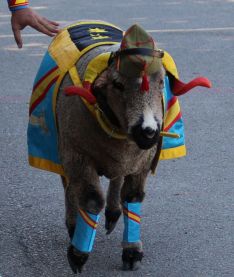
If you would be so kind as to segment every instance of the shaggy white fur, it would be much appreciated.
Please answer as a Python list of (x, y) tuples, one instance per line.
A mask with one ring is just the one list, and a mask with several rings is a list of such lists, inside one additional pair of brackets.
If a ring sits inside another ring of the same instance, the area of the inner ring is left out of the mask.
[(156, 131), (158, 127), (157, 128), (157, 123), (154, 117), (154, 114), (152, 110), (150, 110), (152, 109), (148, 107), (144, 110), (143, 115), (144, 115), (144, 119), (143, 123), (142, 128), (145, 129), (148, 127), (149, 127), (155, 131)]

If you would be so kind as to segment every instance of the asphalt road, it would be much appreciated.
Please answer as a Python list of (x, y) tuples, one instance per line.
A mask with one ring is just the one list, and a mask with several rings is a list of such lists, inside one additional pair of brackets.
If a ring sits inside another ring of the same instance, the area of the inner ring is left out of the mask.
[[(137, 22), (151, 32), (161, 47), (169, 51), (175, 59), (180, 72), (181, 79), (187, 81), (196, 76), (205, 75), (213, 82), (212, 90), (198, 89), (180, 99), (186, 128), (188, 156), (182, 159), (161, 162), (156, 177), (150, 177), (148, 181), (147, 194), (143, 209), (142, 236), (145, 255), (141, 270), (136, 272), (121, 272), (121, 254), (122, 220), (110, 236), (105, 236), (103, 216), (98, 230), (95, 247), (82, 276), (144, 276), (167, 277), (234, 277), (234, 195), (233, 191), (234, 125), (234, 85), (233, 81), (234, 47), (234, 0), (221, 0), (187, 1), (183, 0), (159, 1), (151, 0), (141, 1), (137, 0), (119, 1), (108, 0), (96, 1), (90, 0), (48, 1), (30, 1), (40, 13), (65, 25), (78, 19), (99, 19), (109, 21), (125, 29), (133, 23)], [(10, 19), (5, 1), (1, 1), (0, 6), (0, 166), (1, 173), (0, 184), (0, 277), (52, 277), (73, 276), (66, 260), (66, 250), (68, 239), (64, 225), (64, 203), (63, 190), (58, 176), (30, 168), (27, 163), (26, 133), (28, 116), (28, 103), (33, 81), (43, 55), (50, 39), (29, 29), (24, 32), (24, 49), (17, 50), (12, 37), (9, 23)], [(108, 182), (103, 178), (104, 187)]]

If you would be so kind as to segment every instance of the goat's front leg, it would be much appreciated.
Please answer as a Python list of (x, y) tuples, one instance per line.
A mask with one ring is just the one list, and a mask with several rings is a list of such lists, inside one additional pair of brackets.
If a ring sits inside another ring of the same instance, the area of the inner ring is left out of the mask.
[(107, 202), (105, 212), (105, 227), (107, 231), (106, 235), (107, 234), (110, 234), (114, 229), (119, 218), (122, 212), (121, 206), (120, 193), (123, 182), (123, 177), (119, 177), (110, 181), (107, 194)]
[[(69, 263), (74, 273), (81, 272), (84, 264), (86, 263), (93, 246), (96, 233), (96, 228), (98, 223), (99, 215), (104, 206), (104, 200), (103, 193), (100, 186), (99, 177), (94, 169), (90, 165), (86, 164), (85, 168), (83, 167), (82, 175), (81, 173), (74, 178), (69, 178), (69, 185), (66, 191), (66, 201), (68, 214), (67, 221), (69, 222), (70, 232), (71, 242), (67, 254)], [(74, 213), (76, 214), (74, 223)], [(74, 201), (76, 197), (77, 201)]]
[(144, 172), (138, 175), (132, 175), (126, 176), (123, 187), (121, 192), (121, 196), (123, 208), (124, 218), (124, 225), (123, 240), (122, 244), (123, 250), (122, 254), (123, 268), (125, 270), (137, 270), (143, 257), (142, 243), (140, 236), (141, 208), (142, 202), (144, 198), (145, 194), (144, 190), (147, 174), (147, 172)]

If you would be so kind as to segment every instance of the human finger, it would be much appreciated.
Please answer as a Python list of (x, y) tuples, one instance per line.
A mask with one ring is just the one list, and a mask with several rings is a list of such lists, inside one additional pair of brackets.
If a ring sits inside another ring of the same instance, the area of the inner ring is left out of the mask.
[(38, 31), (52, 37), (53, 35), (54, 37), (54, 33), (49, 30), (46, 28), (38, 21), (39, 20), (33, 22), (29, 25)]
[(54, 21), (48, 20), (47, 18), (43, 17), (43, 19), (47, 21), (49, 23), (55, 26), (59, 26), (59, 23)]
[(16, 41), (18, 48), (22, 48), (23, 43), (22, 40), (21, 34), (19, 26), (12, 26), (12, 29), (15, 41)]
[(43, 18), (38, 18), (38, 22), (48, 30), (52, 33), (54, 33), (54, 34), (59, 32), (59, 31), (56, 26), (53, 25), (45, 19)]

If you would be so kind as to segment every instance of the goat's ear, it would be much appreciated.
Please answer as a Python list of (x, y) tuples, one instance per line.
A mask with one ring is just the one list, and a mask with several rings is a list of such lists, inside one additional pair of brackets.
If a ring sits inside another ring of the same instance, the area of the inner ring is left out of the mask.
[(159, 89), (162, 90), (164, 89), (164, 79), (162, 78), (160, 78), (159, 83)]
[(107, 70), (106, 70), (100, 74), (95, 81), (93, 87), (94, 91), (96, 88), (97, 90), (102, 89), (106, 87), (108, 78), (107, 75)]
[(163, 68), (161, 71), (160, 69), (160, 72), (158, 74), (159, 85), (159, 89), (162, 90), (164, 87), (164, 82), (165, 72)]

